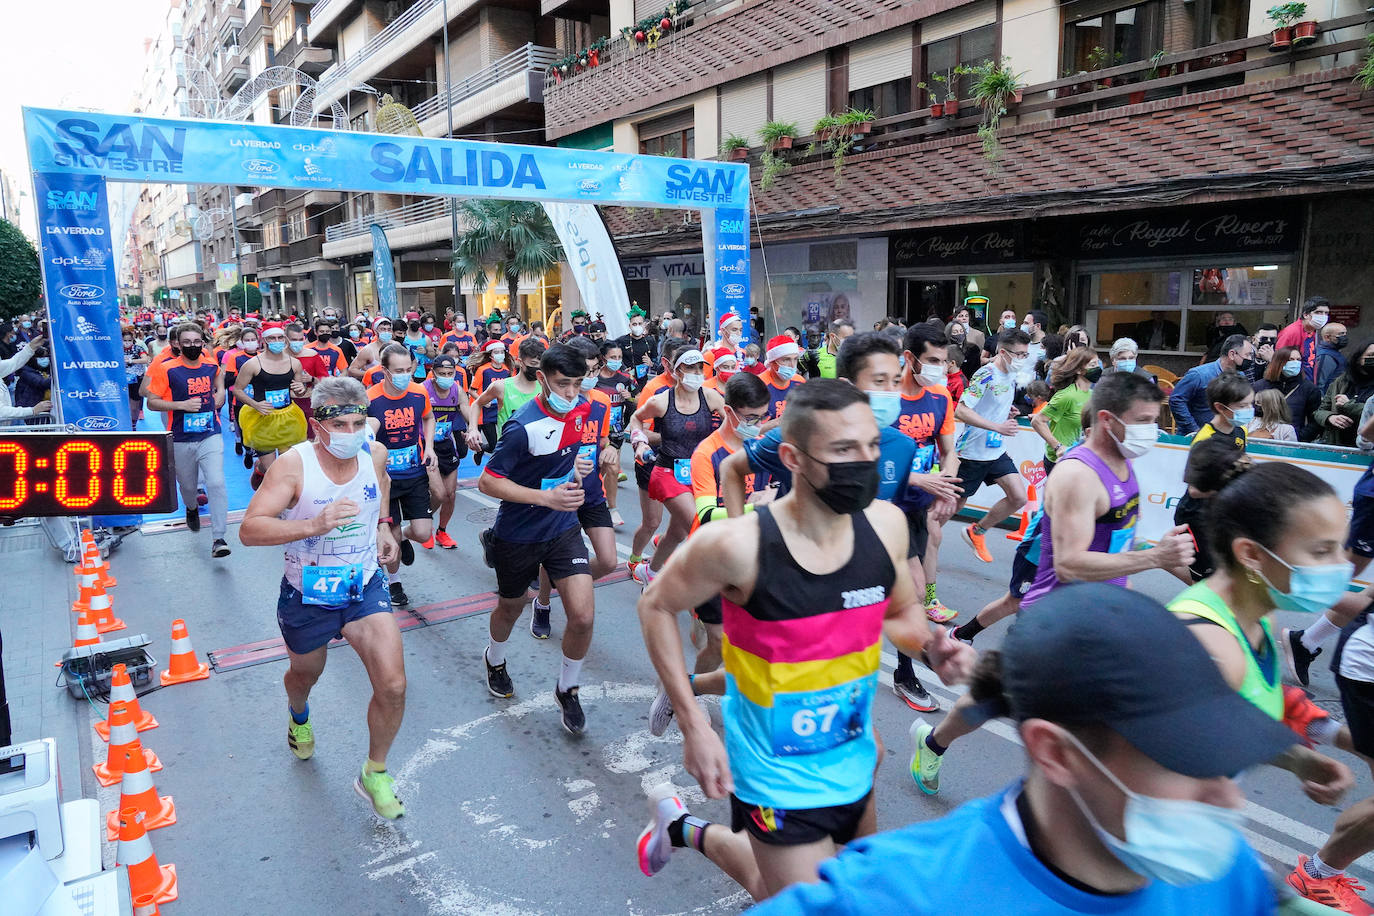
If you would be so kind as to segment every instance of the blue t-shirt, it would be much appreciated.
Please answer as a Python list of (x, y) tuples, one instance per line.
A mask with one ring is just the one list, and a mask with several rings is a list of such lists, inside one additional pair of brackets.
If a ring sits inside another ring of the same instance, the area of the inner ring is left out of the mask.
[[(916, 448), (915, 442), (892, 426), (881, 429), (880, 454), (878, 463), (879, 483), (877, 499), (890, 501), (902, 491), (905, 486)], [(756, 439), (744, 441), (744, 450), (753, 472), (767, 474), (770, 480), (778, 484), (778, 496), (784, 495), (791, 489), (792, 481), (791, 473), (781, 462), (778, 452), (782, 439), (781, 429), (777, 427)]]
[[(577, 454), (584, 445), (584, 434), (591, 422), (591, 406), (584, 398), (563, 418), (553, 417), (546, 410), (537, 396), (517, 411), (504, 426), (495, 451), (487, 463), (484, 473), (510, 480), (522, 486), (538, 490), (552, 489), (572, 478)], [(579, 525), (576, 511), (561, 512), (530, 504), (502, 501), (492, 531), (497, 538), (518, 543), (544, 543)]]
[(819, 884), (796, 884), (750, 911), (761, 916), (845, 916), (872, 913), (913, 914), (1014, 913), (1018, 916), (1062, 916), (1066, 914), (1109, 914), (1113, 916), (1198, 916), (1204, 914), (1259, 916), (1277, 912), (1277, 898), (1252, 850), (1244, 843), (1230, 872), (1216, 882), (1180, 888), (1157, 881), (1126, 895), (1100, 895), (1080, 890), (1063, 881), (1035, 856), (1012, 829), (1002, 804), (1006, 801), (1016, 821), (1013, 800), (1020, 784), (993, 796), (969, 802), (943, 818), (856, 840), (837, 856), (821, 864)]

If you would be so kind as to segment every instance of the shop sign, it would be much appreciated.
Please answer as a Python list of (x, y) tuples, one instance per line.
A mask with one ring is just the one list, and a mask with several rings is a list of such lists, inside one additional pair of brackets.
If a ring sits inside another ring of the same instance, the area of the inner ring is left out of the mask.
[(1100, 258), (1190, 256), (1205, 254), (1290, 252), (1298, 248), (1299, 226), (1296, 214), (1290, 208), (1268, 206), (1261, 208), (1194, 208), (1097, 217), (1045, 225), (1045, 240), (1065, 258)]
[(1020, 224), (983, 224), (914, 231), (891, 236), (890, 260), (892, 268), (948, 265), (973, 265), (996, 264), (1025, 260), (1024, 235)]

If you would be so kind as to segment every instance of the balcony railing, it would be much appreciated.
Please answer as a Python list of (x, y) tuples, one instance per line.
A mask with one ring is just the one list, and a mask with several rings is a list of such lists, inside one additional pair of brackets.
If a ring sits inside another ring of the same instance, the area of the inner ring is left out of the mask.
[(543, 73), (562, 55), (557, 49), (527, 43), (509, 54), (454, 82), (437, 95), (415, 106), (412, 110), (417, 119), (421, 121), (444, 111), (446, 107), (455, 106), (483, 91), (511, 77), (522, 75), (531, 71)]
[(333, 23), (337, 18), (354, 0), (316, 0), (310, 11), (310, 21), (309, 26), (310, 36), (312, 40), (325, 28)]
[(371, 225), (375, 223), (385, 228), (395, 228), (417, 224), (446, 216), (448, 211), (448, 198), (438, 197), (424, 199), (402, 207), (378, 212), (374, 214), (344, 221), (325, 228), (325, 241), (330, 242), (369, 233)]

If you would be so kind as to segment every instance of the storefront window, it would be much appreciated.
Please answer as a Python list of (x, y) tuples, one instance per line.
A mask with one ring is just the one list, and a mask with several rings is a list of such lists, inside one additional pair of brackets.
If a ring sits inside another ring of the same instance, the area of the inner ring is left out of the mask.
[(1071, 19), (1065, 26), (1063, 57), (1064, 75), (1100, 70), (1148, 59), (1161, 45), (1160, 0), (1151, 1), (1093, 15), (1083, 15)]
[(1143, 351), (1205, 353), (1217, 339), (1219, 320), (1236, 322), (1236, 332), (1253, 333), (1259, 324), (1270, 322), (1281, 325), (1289, 319), (1293, 274), (1289, 264), (1237, 264), (1233, 262), (1217, 265), (1173, 266), (1150, 269), (1096, 271), (1079, 275), (1080, 300), (1087, 304), (1087, 325), (1101, 347), (1122, 336), (1135, 339)]
[(375, 288), (372, 270), (356, 271), (353, 276), (355, 311), (366, 310), (375, 314), (376, 304)]
[[(994, 322), (1001, 311), (1012, 308), (1022, 318), (1032, 307), (1033, 274), (1019, 273), (1004, 273), (952, 274), (944, 276), (900, 277), (898, 283), (898, 316), (909, 324), (937, 317), (946, 322), (951, 319), (955, 310), (970, 296), (982, 296), (988, 299), (987, 309)], [(983, 328), (989, 315), (982, 315), (974, 320), (975, 326)]]

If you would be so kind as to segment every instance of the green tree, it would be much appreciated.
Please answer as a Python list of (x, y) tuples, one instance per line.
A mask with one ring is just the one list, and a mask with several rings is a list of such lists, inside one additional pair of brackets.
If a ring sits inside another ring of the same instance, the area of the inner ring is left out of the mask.
[(563, 256), (558, 238), (543, 206), (535, 202), (470, 199), (459, 205), (460, 220), (468, 227), (457, 241), (453, 257), (453, 267), (458, 281), (470, 283), (477, 294), (485, 293), (492, 273), (505, 280), (509, 296), (509, 311), (517, 313), (518, 285), (521, 279), (536, 280), (557, 264)]
[(233, 309), (237, 308), (245, 312), (259, 311), (263, 298), (258, 286), (239, 282), (229, 291), (229, 308)]
[(14, 224), (0, 219), (0, 318), (8, 319), (33, 310), (38, 303), (41, 290), (41, 275), (38, 256), (34, 246)]

